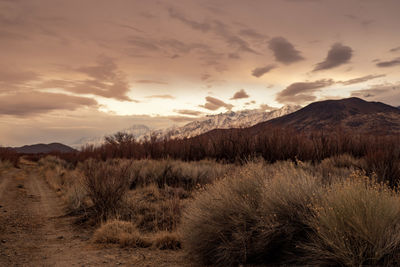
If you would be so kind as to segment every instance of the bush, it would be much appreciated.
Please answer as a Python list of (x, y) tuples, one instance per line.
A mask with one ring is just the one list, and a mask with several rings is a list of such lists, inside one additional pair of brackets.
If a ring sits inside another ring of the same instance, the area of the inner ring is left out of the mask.
[(111, 220), (103, 224), (94, 232), (93, 239), (94, 243), (114, 244), (118, 244), (123, 247), (147, 247), (151, 246), (151, 242), (140, 234), (132, 223), (116, 220)]
[(214, 161), (206, 160), (200, 161), (195, 163), (191, 162), (182, 162), (184, 161), (165, 159), (167, 160), (144, 160), (136, 161), (131, 170), (131, 176), (132, 178), (130, 188), (133, 189), (151, 184), (155, 184), (160, 188), (164, 188), (165, 186), (174, 187), (180, 187), (186, 190), (191, 190), (198, 186), (204, 185), (212, 182), (217, 178), (227, 173), (232, 167), (225, 164), (219, 164)]
[(298, 243), (307, 237), (306, 219), (313, 211), (310, 202), (319, 197), (319, 186), (315, 178), (290, 163), (285, 162), (274, 165), (267, 170), (263, 164), (251, 164), (232, 177), (227, 177), (196, 196), (195, 200), (189, 205), (184, 215), (181, 229), (184, 247), (194, 260), (201, 264), (215, 264), (219, 266), (230, 266), (249, 263), (281, 263), (293, 261), (299, 256), (297, 247)]
[(92, 160), (88, 160), (83, 167), (84, 178), (83, 181), (84, 185), (89, 197), (93, 203), (93, 209), (98, 219), (105, 220), (108, 218), (113, 218), (117, 217), (123, 208), (123, 201), (126, 193), (129, 189), (129, 182), (130, 178), (129, 173), (130, 163), (106, 162), (99, 162)]
[(169, 231), (175, 230), (180, 221), (182, 206), (182, 202), (179, 197), (182, 194), (179, 192), (162, 189), (153, 184), (143, 188), (139, 188), (129, 193), (129, 198), (127, 202), (129, 207), (130, 219), (142, 232)]
[(361, 266), (368, 265), (372, 266), (379, 265), (396, 265), (400, 248), (400, 196), (385, 185), (378, 183), (359, 173), (355, 173), (349, 180), (332, 185), (327, 191), (320, 205), (316, 205), (315, 215), (311, 217), (309, 224), (314, 233), (310, 237), (310, 242), (304, 246), (308, 256), (308, 261), (316, 264), (327, 265)]

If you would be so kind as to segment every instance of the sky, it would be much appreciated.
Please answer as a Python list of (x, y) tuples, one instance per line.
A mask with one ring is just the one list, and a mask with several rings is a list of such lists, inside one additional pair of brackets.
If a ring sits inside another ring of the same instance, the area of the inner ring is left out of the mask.
[(378, 101), (400, 107), (400, 15), (400, 1), (395, 0), (141, 0), (0, 0), (0, 146), (17, 146), (25, 144), (59, 142), (70, 144), (81, 138), (111, 133), (140, 123), (155, 129), (184, 124), (206, 115), (246, 109), (268, 110), (289, 104), (304, 105), (320, 100), (359, 97), (369, 101)]

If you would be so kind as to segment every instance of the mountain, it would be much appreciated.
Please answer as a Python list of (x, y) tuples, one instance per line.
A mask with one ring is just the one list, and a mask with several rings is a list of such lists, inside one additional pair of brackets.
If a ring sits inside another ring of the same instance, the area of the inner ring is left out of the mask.
[(333, 130), (340, 129), (347, 131), (362, 133), (379, 134), (396, 134), (400, 133), (400, 109), (394, 107), (380, 102), (368, 102), (359, 98), (352, 97), (340, 100), (329, 100), (312, 103), (305, 107), (297, 111), (287, 115), (265, 122), (256, 125), (251, 128), (251, 132), (257, 132), (264, 131), (272, 127), (291, 128), (302, 131), (323, 130), (328, 132)]
[(26, 145), (21, 147), (17, 147), (13, 148), (16, 152), (20, 153), (31, 154), (41, 153), (60, 152), (65, 153), (69, 152), (73, 152), (77, 150), (70, 147), (60, 143), (52, 143), (50, 144), (42, 144)]
[[(166, 137), (174, 139), (178, 138), (180, 139), (194, 137), (215, 129), (244, 128), (252, 126), (258, 123), (273, 119), (293, 112), (301, 108), (301, 106), (292, 105), (288, 105), (281, 108), (267, 112), (259, 110), (244, 110), (235, 112), (231, 111), (224, 113), (213, 115), (209, 115), (201, 119), (189, 123), (181, 127), (173, 126), (168, 128), (153, 130), (144, 125), (135, 125), (130, 128), (125, 129), (120, 131), (132, 134), (135, 138), (135, 139), (140, 141), (153, 135), (161, 139)], [(85, 145), (92, 145), (97, 146), (103, 144), (105, 136), (90, 138), (82, 138), (71, 145), (76, 148), (79, 148)]]
[(191, 122), (181, 127), (176, 127), (155, 131), (153, 134), (160, 138), (168, 136), (173, 139), (180, 138), (178, 139), (194, 137), (215, 129), (245, 128), (252, 126), (258, 123), (270, 120), (296, 111), (302, 107), (300, 106), (292, 105), (288, 105), (279, 109), (268, 112), (257, 110), (246, 110), (235, 112), (232, 111), (215, 115), (209, 115), (204, 119)]

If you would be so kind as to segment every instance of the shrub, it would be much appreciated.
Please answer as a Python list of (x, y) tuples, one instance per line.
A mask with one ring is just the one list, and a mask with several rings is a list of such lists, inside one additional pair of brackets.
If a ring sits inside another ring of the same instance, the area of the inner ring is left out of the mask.
[(129, 207), (130, 218), (140, 230), (145, 232), (168, 231), (175, 230), (180, 221), (182, 206), (182, 202), (179, 197), (183, 193), (164, 189), (161, 189), (153, 184), (146, 187), (137, 189), (129, 193), (129, 198), (127, 202)]
[(191, 190), (200, 185), (204, 185), (210, 183), (217, 178), (227, 173), (232, 166), (229, 166), (225, 164), (220, 164), (210, 160), (205, 160), (193, 163), (194, 162), (182, 162), (184, 161), (165, 159), (167, 160), (144, 160), (136, 161), (131, 170), (131, 183), (130, 188), (133, 189), (151, 184), (156, 184), (160, 188), (164, 188), (165, 186), (174, 187), (180, 187), (186, 190)]
[(111, 220), (104, 223), (94, 232), (93, 239), (94, 243), (114, 244), (118, 244), (123, 247), (147, 247), (151, 246), (151, 242), (140, 234), (132, 223), (123, 221), (115, 220)]
[(304, 247), (308, 255), (307, 259), (311, 263), (326, 265), (365, 266), (366, 265), (395, 265), (400, 263), (396, 261), (400, 247), (400, 196), (385, 185), (378, 183), (359, 173), (355, 173), (349, 180), (332, 185), (327, 191), (320, 205), (316, 205), (316, 212), (309, 223), (313, 230), (310, 240)]
[(298, 250), (295, 246), (307, 236), (306, 219), (313, 212), (310, 202), (319, 197), (319, 185), (314, 177), (290, 163), (286, 162), (273, 165), (267, 170), (263, 164), (252, 164), (242, 170), (232, 177), (227, 177), (198, 194), (194, 200), (185, 211), (181, 228), (184, 247), (194, 260), (201, 264), (215, 264), (219, 266), (230, 266), (248, 263), (283, 263), (296, 259)]
[(124, 197), (129, 188), (129, 171), (130, 163), (106, 162), (100, 162), (92, 160), (88, 160), (83, 167), (84, 178), (83, 181), (84, 185), (89, 197), (93, 203), (93, 209), (98, 219), (106, 220), (108, 218), (112, 218), (117, 217), (120, 212), (123, 208), (123, 203)]

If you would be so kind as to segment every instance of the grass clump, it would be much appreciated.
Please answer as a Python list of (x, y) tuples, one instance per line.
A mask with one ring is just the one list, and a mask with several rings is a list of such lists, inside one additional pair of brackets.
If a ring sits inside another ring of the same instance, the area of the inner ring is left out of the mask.
[(94, 232), (93, 239), (94, 243), (113, 244), (118, 244), (122, 247), (151, 247), (151, 242), (142, 236), (131, 222), (128, 222), (116, 220), (110, 220), (103, 224)]
[(347, 180), (329, 187), (321, 203), (315, 207), (315, 216), (311, 217), (309, 224), (314, 233), (310, 238), (310, 242), (304, 246), (308, 256), (308, 260), (316, 264), (329, 265), (359, 266), (370, 265), (392, 266), (399, 264), (400, 240), (400, 197), (398, 193), (390, 189), (384, 184), (371, 180), (359, 172), (354, 174)]
[(298, 242), (307, 237), (306, 218), (313, 211), (310, 202), (319, 195), (319, 187), (315, 178), (290, 163), (286, 162), (273, 165), (268, 171), (263, 164), (252, 164), (242, 170), (235, 175), (224, 179), (197, 195), (195, 199), (188, 207), (184, 215), (181, 231), (185, 248), (195, 261), (204, 265), (214, 264), (221, 266), (232, 266), (249, 263), (283, 263), (296, 259)]
[(164, 231), (160, 232), (155, 233), (152, 238), (153, 247), (154, 247), (161, 250), (177, 250), (181, 249), (181, 243), (180, 238), (176, 232), (173, 232)]

